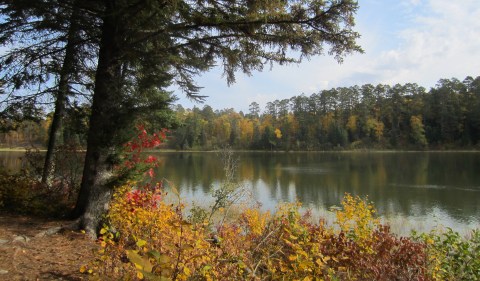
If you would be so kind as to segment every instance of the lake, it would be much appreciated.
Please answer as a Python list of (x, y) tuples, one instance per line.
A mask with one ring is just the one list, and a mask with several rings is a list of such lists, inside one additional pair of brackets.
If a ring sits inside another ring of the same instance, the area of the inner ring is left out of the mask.
[[(330, 207), (339, 205), (342, 198), (346, 192), (356, 195), (365, 196), (374, 203), (380, 216), (392, 225), (392, 231), (407, 235), (411, 228), (426, 232), (435, 227), (450, 227), (465, 234), (470, 229), (480, 227), (480, 153), (472, 152), (301, 152), (281, 153), (259, 152), (240, 152), (235, 155), (239, 159), (237, 174), (243, 186), (251, 192), (253, 199), (262, 203), (262, 209), (273, 210), (279, 202), (286, 202), (300, 201), (317, 216), (332, 218)], [(176, 186), (185, 201), (195, 200), (201, 204), (207, 205), (211, 197), (209, 193), (212, 186), (217, 186), (224, 178), (223, 165), (219, 154), (211, 152), (163, 152), (154, 154), (159, 158), (160, 164), (156, 171), (159, 177), (167, 179)], [(22, 163), (17, 159), (22, 153), (0, 152), (0, 164), (14, 170)]]

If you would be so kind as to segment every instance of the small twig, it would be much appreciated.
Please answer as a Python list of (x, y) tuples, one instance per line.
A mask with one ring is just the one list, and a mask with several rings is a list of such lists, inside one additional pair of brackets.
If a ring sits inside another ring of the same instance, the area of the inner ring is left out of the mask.
[(281, 227), (279, 226), (278, 228), (273, 230), (262, 239), (253, 251), (255, 251), (253, 252), (257, 251), (261, 244), (262, 244), (275, 232)]

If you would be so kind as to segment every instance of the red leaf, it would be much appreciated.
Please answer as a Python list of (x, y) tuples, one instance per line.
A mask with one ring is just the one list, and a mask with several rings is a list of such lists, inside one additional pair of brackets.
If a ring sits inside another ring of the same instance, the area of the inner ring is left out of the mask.
[(151, 179), (152, 178), (153, 178), (155, 174), (154, 175), (154, 171), (153, 168), (150, 168), (148, 172), (147, 172)]

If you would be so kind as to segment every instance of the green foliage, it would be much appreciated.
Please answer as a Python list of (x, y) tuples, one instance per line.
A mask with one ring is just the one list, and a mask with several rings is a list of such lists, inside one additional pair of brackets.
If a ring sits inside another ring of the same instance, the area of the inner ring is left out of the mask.
[(435, 280), (480, 280), (480, 230), (473, 230), (468, 237), (463, 237), (458, 233), (449, 228), (444, 232), (433, 232), (426, 234), (417, 235), (418, 239), (426, 243), (429, 261), (429, 265), (428, 269)]
[(242, 149), (287, 150), (307, 150), (383, 148), (413, 149), (474, 148), (480, 144), (480, 121), (478, 107), (480, 103), (480, 78), (467, 77), (462, 83), (456, 79), (441, 80), (437, 86), (427, 91), (423, 87), (409, 83), (402, 85), (368, 85), (336, 88), (315, 93), (310, 96), (302, 95), (283, 100), (268, 102), (262, 114), (259, 109), (258, 104), (252, 103), (251, 113), (246, 115), (239, 114), (230, 109), (212, 112), (210, 106), (204, 106), (209, 111), (196, 108), (191, 110), (182, 108), (176, 113), (184, 119), (185, 126), (173, 132), (174, 136), (170, 141), (171, 147), (184, 149), (188, 146), (197, 149), (210, 149), (230, 143), (233, 148)]
[(335, 122), (329, 126), (328, 131), (328, 139), (333, 146), (336, 147), (345, 147), (348, 141), (348, 134), (346, 130), (341, 126), (340, 126)]
[(425, 147), (428, 143), (425, 135), (425, 131), (424, 126), (422, 121), (422, 117), (423, 116), (420, 115), (416, 116), (411, 116), (410, 120), (410, 124), (412, 132), (412, 137), (414, 142), (422, 147)]

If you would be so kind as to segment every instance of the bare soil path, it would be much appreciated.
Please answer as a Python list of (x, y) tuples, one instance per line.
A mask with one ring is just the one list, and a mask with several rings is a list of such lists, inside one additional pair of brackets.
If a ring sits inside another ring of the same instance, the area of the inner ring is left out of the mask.
[(88, 276), (79, 272), (79, 268), (90, 261), (94, 258), (94, 253), (98, 247), (96, 243), (88, 238), (85, 234), (68, 230), (58, 231), (62, 226), (68, 225), (71, 221), (50, 220), (25, 216), (0, 213), (0, 280), (10, 281), (21, 280), (87, 280)]

